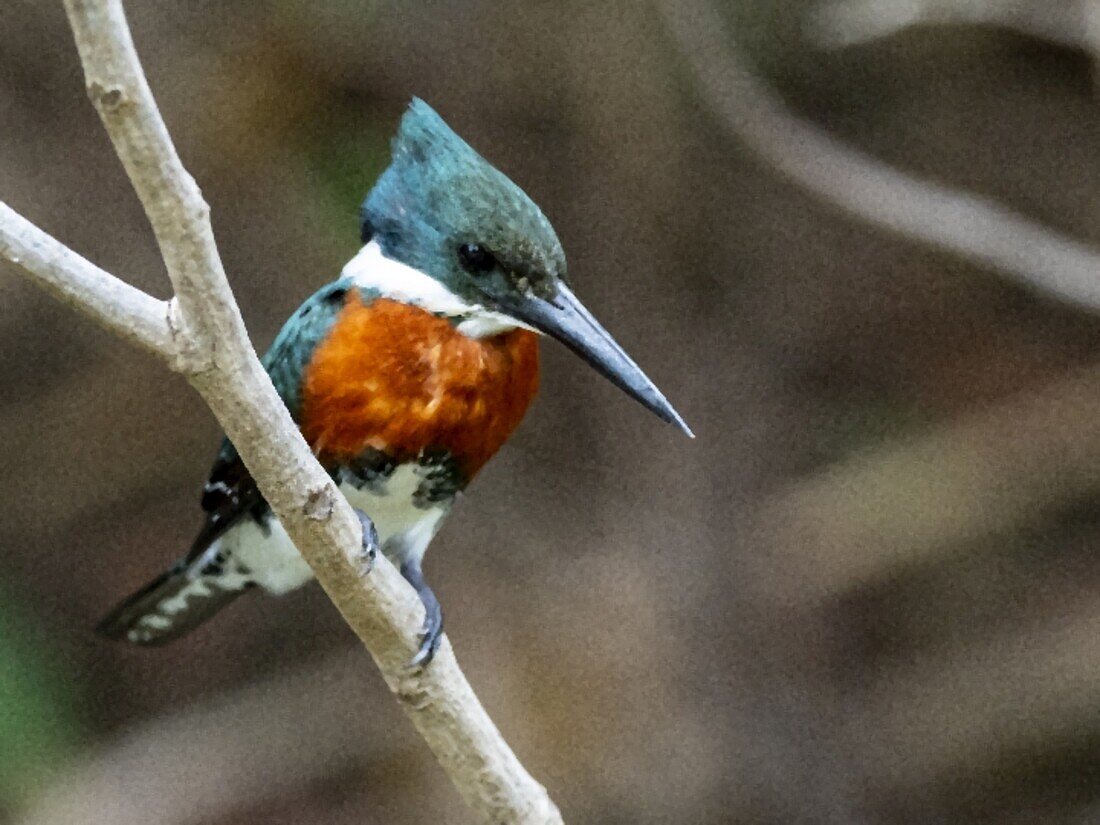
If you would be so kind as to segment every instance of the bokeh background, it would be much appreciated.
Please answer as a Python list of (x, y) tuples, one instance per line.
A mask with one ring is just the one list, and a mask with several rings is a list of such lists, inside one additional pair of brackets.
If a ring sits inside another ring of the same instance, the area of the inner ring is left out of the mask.
[[(1091, 250), (1100, 247), (1100, 120), (1095, 83), (1096, 3), (980, 0), (742, 0), (710, 6), (725, 27), (701, 26), (697, 3), (451, 2), (189, 0), (128, 4), (137, 47), (180, 153), (210, 202), (222, 255), (251, 333), (263, 349), (289, 313), (357, 250), (356, 207), (387, 160), (389, 136), (411, 95), (420, 95), (542, 205), (563, 238), (579, 293), (678, 406), (699, 435), (691, 442), (658, 422), (556, 345), (545, 345), (543, 394), (513, 442), (489, 465), (435, 542), (427, 564), (461, 663), (506, 737), (574, 823), (1095, 823), (1100, 810), (1100, 302), (1051, 299), (1041, 277), (975, 264), (925, 238), (894, 235), (786, 178), (740, 134), (776, 112), (720, 113), (692, 64), (736, 57), (791, 115), (914, 178), (983, 197)], [(10, 264), (0, 270), (0, 822), (190, 825), (469, 822), (456, 794), (318, 588), (277, 599), (248, 598), (175, 647), (148, 651), (110, 644), (90, 632), (104, 610), (182, 553), (197, 526), (197, 494), (220, 435), (215, 421), (184, 381), (28, 286)], [(0, 12), (0, 198), (99, 264), (161, 297), (168, 284), (142, 213), (90, 105), (60, 2), (6, 0)], [(817, 172), (858, 182), (860, 172), (823, 165)], [(726, 50), (693, 48), (700, 30)]]

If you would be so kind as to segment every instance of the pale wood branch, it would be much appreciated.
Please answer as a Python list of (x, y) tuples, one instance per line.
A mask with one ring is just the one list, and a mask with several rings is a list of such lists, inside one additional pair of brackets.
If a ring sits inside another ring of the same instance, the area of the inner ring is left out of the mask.
[(784, 176), (828, 204), (877, 226), (992, 268), (1045, 295), (1095, 311), (1100, 310), (1100, 253), (1085, 243), (1061, 235), (990, 200), (913, 177), (851, 147), (790, 112), (778, 96), (756, 77), (729, 37), (715, 8), (705, 0), (659, 0), (658, 4), (681, 53), (697, 77), (705, 101), (726, 128)]
[(0, 202), (0, 257), (21, 266), (41, 287), (62, 301), (82, 311), (113, 332), (169, 360), (174, 358), (176, 346), (169, 321), (170, 303), (155, 299), (101, 269), (71, 250)]
[[(244, 327), (228, 284), (212, 232), (208, 207), (193, 177), (185, 170), (157, 107), (139, 61), (121, 3), (96, 0), (64, 0), (85, 74), (86, 90), (101, 119), (147, 215), (173, 285), (196, 361), (181, 366), (190, 372), (209, 368), (204, 358), (216, 357), (219, 351), (212, 343), (220, 337), (238, 344), (245, 338)], [(231, 360), (239, 359), (239, 351), (228, 355)]]
[[(408, 667), (424, 612), (415, 594), (390, 563), (381, 557), (370, 574), (363, 576), (360, 526), (346, 501), (317, 462), (279, 398), (252, 347), (220, 261), (209, 220), (209, 210), (191, 176), (184, 170), (158, 111), (135, 52), (120, 0), (66, 0), (65, 4), (81, 56), (90, 95), (150, 219), (176, 294), (165, 322), (171, 345), (151, 328), (150, 300), (102, 273), (93, 275), (75, 263), (83, 260), (58, 245), (49, 247), (53, 255), (20, 255), (9, 243), (22, 225), (4, 212), (3, 253), (42, 283), (125, 336), (160, 351), (198, 390), (238, 449), (267, 499), (338, 609), (373, 656), (391, 690), (479, 820), (488, 823), (560, 823), (561, 816), (543, 788), (525, 770), (492, 723), (460, 669), (446, 638), (430, 667), (415, 672)], [(108, 288), (129, 299), (128, 309), (111, 310)], [(61, 286), (62, 273), (75, 285)]]

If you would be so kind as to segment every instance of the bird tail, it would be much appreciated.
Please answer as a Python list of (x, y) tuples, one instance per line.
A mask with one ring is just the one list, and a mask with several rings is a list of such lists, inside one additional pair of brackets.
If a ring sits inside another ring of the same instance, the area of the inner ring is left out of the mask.
[(162, 645), (175, 640), (199, 626), (253, 585), (252, 581), (241, 573), (228, 569), (216, 541), (207, 550), (196, 557), (182, 560), (114, 608), (96, 627), (96, 631), (107, 637), (146, 646)]

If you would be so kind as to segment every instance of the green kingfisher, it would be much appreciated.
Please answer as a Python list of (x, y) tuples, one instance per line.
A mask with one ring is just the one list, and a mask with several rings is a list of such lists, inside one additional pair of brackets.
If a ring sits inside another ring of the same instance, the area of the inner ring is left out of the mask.
[[(378, 548), (395, 564), (423, 601), (426, 615), (415, 666), (430, 662), (442, 634), (442, 611), (422, 572), (423, 554), (459, 495), (516, 428), (538, 389), (538, 335), (555, 337), (658, 416), (692, 435), (687, 425), (651, 381), (578, 300), (569, 286), (564, 253), (551, 223), (523, 191), (464, 142), (425, 102), (414, 98), (393, 141), (391, 161), (363, 203), (360, 220), (362, 247), (336, 280), (317, 291), (289, 318), (262, 361), (275, 387), (313, 451), (363, 520), (368, 552)], [(313, 574), (271, 511), (231, 442), (224, 440), (200, 499), (205, 521), (186, 557), (120, 605), (98, 625), (103, 634), (142, 645), (158, 645), (181, 637), (250, 588), (280, 595), (308, 583)]]

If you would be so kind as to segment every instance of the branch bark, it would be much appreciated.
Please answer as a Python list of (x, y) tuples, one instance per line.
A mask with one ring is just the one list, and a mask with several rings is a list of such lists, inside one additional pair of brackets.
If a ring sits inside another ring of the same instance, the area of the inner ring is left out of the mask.
[(697, 77), (705, 101), (729, 131), (784, 176), (827, 203), (871, 224), (958, 255), (967, 260), (998, 271), (1047, 296), (1094, 311), (1100, 310), (1100, 252), (1083, 243), (1059, 234), (987, 199), (915, 178), (842, 143), (789, 111), (776, 94), (757, 78), (724, 31), (723, 21), (713, 5), (703, 0), (658, 0), (658, 5), (683, 57)]
[(150, 220), (176, 294), (170, 303), (159, 302), (99, 270), (6, 208), (0, 210), (0, 253), (42, 285), (118, 333), (156, 352), (195, 387), (234, 442), (265, 496), (339, 611), (373, 656), (391, 690), (479, 820), (488, 823), (561, 823), (561, 816), (543, 787), (529, 775), (496, 729), (465, 678), (446, 638), (429, 668), (413, 672), (409, 667), (423, 613), (417, 598), (392, 565), (381, 556), (369, 576), (361, 576), (358, 557), (362, 532), (356, 518), (329, 476), (320, 467), (276, 393), (249, 340), (214, 242), (208, 207), (192, 177), (184, 169), (157, 108), (135, 50), (120, 0), (66, 0), (65, 5), (85, 71), (88, 91)]
[(108, 329), (126, 339), (170, 360), (175, 357), (176, 345), (169, 321), (170, 303), (153, 298), (101, 269), (71, 250), (0, 202), (0, 257), (23, 267), (39, 286), (67, 304), (82, 311)]

